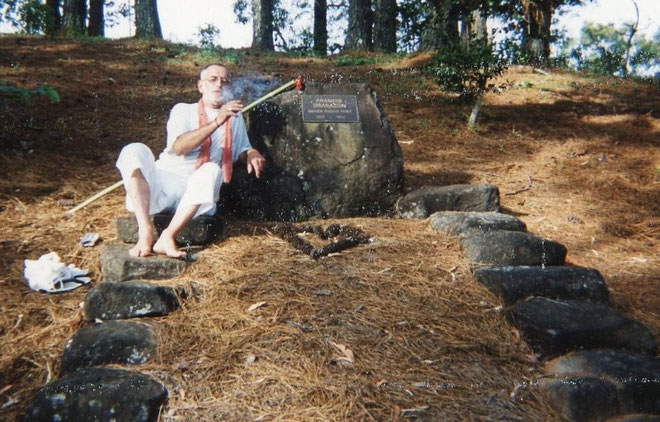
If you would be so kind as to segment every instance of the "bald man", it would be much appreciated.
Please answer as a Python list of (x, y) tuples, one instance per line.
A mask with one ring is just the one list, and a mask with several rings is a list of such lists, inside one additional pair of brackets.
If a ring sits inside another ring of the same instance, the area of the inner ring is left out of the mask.
[[(182, 228), (194, 217), (205, 214), (210, 215), (215, 214), (221, 185), (230, 180), (232, 163), (237, 161), (246, 163), (248, 172), (260, 177), (265, 164), (265, 158), (249, 144), (244, 119), (239, 112), (244, 107), (240, 101), (224, 101), (222, 88), (227, 88), (231, 82), (229, 70), (222, 64), (214, 64), (202, 69), (196, 86), (202, 97), (196, 104), (179, 103), (172, 108), (167, 125), (167, 145), (157, 161), (147, 146), (141, 143), (132, 143), (123, 148), (117, 161), (117, 166), (121, 173), (126, 191), (126, 209), (135, 213), (138, 225), (138, 243), (128, 251), (134, 257), (144, 257), (154, 253), (176, 258), (185, 258), (185, 252), (178, 249), (175, 240)], [(160, 212), (175, 212), (171, 222), (158, 239), (153, 238), (154, 228), (150, 216)]]

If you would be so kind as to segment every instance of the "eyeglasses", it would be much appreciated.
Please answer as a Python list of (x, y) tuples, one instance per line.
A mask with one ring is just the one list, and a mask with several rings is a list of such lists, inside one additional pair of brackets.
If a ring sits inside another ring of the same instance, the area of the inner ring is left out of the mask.
[(215, 76), (212, 76), (206, 79), (203, 79), (204, 82), (207, 82), (211, 84), (216, 84), (220, 81), (222, 85), (226, 85), (231, 83), (231, 80), (227, 78), (219, 78)]

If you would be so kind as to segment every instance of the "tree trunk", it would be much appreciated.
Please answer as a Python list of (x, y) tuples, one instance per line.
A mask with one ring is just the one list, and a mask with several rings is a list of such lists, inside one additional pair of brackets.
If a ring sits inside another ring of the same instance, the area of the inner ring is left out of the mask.
[(349, 0), (349, 20), (345, 45), (345, 49), (350, 50), (372, 50), (372, 36), (373, 18), (371, 10), (371, 0)]
[(273, 0), (252, 0), (253, 24), (253, 33), (252, 48), (264, 50), (274, 50), (273, 35), (273, 14), (274, 4)]
[(431, 0), (426, 4), (427, 20), (425, 27), (422, 31), (420, 50), (424, 51), (433, 50), (440, 50), (448, 46), (459, 42), (458, 22), (459, 18), (459, 14), (457, 8), (452, 0)]
[(50, 14), (51, 20), (51, 24), (47, 26), (47, 30), (46, 35), (53, 35), (57, 33), (61, 26), (61, 21), (62, 19), (60, 11), (60, 0), (46, 0), (46, 4), (48, 8)]
[(474, 10), (461, 19), (461, 29), (460, 36), (462, 48), (469, 53), (472, 45), (476, 42), (484, 41), (488, 42), (487, 17), (481, 10)]
[(314, 42), (313, 51), (321, 56), (325, 56), (327, 53), (327, 42), (328, 38), (327, 21), (327, 0), (314, 0)]
[(483, 101), (483, 92), (479, 92), (476, 97), (473, 106), (473, 108), (468, 121), (468, 127), (471, 129), (477, 129), (478, 125), (478, 118), (479, 114)]
[(636, 11), (636, 22), (629, 24), (625, 24), (629, 27), (628, 33), (628, 37), (626, 43), (626, 52), (624, 60), (621, 71), (622, 72), (622, 76), (626, 77), (630, 74), (632, 70), (631, 59), (631, 50), (633, 46), (633, 39), (638, 30), (639, 20), (639, 9), (636, 1), (632, 0)]
[(85, 23), (86, 13), (87, 13), (85, 0), (64, 0), (63, 8), (62, 25), (67, 33), (76, 34), (85, 34)]
[(376, 50), (391, 53), (396, 52), (397, 46), (396, 38), (397, 22), (397, 7), (396, 0), (376, 0), (376, 12), (374, 22), (374, 46)]
[(88, 27), (88, 35), (93, 36), (104, 36), (104, 8), (105, 0), (90, 0), (89, 20)]
[(158, 12), (156, 0), (135, 0), (135, 16), (136, 38), (141, 39), (151, 39), (155, 38), (159, 39), (163, 38)]
[(543, 65), (547, 64), (549, 58), (550, 52), (551, 24), (553, 12), (553, 8), (551, 0), (525, 0), (523, 3), (523, 9), (525, 20), (525, 31), (523, 35), (523, 49), (528, 54), (529, 60), (532, 64)]

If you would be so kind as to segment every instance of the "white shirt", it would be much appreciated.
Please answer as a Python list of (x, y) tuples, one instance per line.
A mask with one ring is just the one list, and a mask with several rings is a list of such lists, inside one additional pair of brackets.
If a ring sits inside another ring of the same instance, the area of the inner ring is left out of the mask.
[[(172, 149), (175, 141), (181, 134), (199, 129), (198, 104), (179, 103), (172, 108), (167, 125), (167, 146), (160, 155), (156, 163), (157, 167), (167, 171), (188, 176), (194, 172), (196, 163), (201, 150), (201, 145), (183, 155), (176, 155)], [(232, 160), (236, 161), (241, 153), (252, 148), (248, 138), (243, 115), (239, 115), (231, 118), (232, 130)], [(225, 133), (225, 128), (224, 124), (211, 134), (210, 161), (221, 165), (222, 145)], [(209, 122), (213, 121), (218, 114), (220, 110), (206, 107), (206, 112)]]

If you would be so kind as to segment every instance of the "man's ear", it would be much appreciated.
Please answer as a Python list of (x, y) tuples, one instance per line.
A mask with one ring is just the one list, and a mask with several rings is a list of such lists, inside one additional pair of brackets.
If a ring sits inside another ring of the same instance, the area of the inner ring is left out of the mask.
[(199, 92), (202, 93), (203, 93), (202, 84), (203, 82), (200, 80), (198, 80), (197, 83), (197, 87)]

